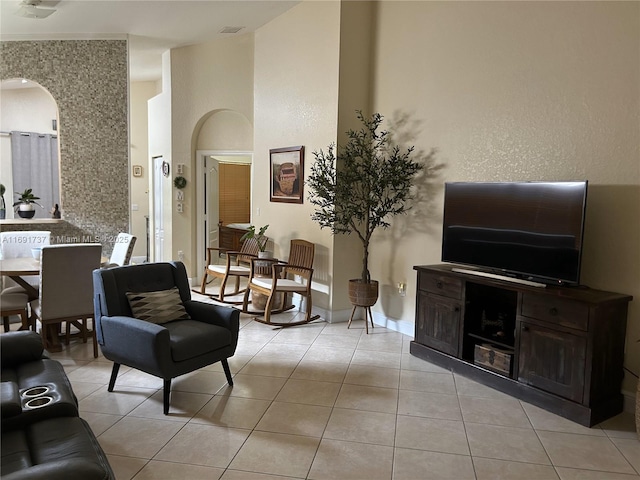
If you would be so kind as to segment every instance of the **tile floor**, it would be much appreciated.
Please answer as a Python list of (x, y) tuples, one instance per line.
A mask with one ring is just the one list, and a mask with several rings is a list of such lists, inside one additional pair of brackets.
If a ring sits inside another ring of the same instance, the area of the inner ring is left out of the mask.
[(93, 360), (90, 344), (74, 343), (63, 352), (51, 355), (63, 363), (80, 402), (81, 414), (90, 424), (109, 459), (118, 479), (220, 479), (225, 480), (334, 479), (457, 479), (518, 479), (607, 480), (640, 479), (640, 442), (636, 436), (633, 414), (625, 413), (591, 429), (579, 425), (409, 355), (410, 337), (377, 326), (368, 336), (361, 321), (348, 330), (345, 324), (318, 323), (277, 330), (242, 316), (237, 354), (229, 361), (236, 386), (229, 388), (219, 364), (173, 380), (170, 415), (162, 415), (161, 380), (122, 366), (113, 394), (106, 391), (112, 364), (102, 356)]

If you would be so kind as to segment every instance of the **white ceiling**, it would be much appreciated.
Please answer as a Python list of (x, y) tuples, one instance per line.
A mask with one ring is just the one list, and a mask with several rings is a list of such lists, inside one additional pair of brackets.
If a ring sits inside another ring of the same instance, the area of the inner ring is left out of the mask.
[[(161, 63), (161, 53), (171, 48), (206, 42), (219, 38), (245, 34), (255, 30), (296, 5), (300, 1), (274, 0), (58, 0), (43, 0), (39, 7), (55, 8), (56, 12), (44, 19), (35, 19), (16, 16), (21, 4), (20, 0), (0, 0), (0, 41), (19, 40), (121, 39), (128, 38), (130, 51), (130, 77), (132, 81), (155, 80), (160, 79)], [(220, 32), (226, 27), (244, 27), (237, 33), (231, 34)]]

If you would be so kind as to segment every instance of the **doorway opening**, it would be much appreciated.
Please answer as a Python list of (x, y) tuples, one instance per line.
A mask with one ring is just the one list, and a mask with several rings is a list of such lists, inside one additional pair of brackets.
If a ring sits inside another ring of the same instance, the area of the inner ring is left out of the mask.
[(197, 240), (196, 244), (197, 252), (197, 271), (202, 272), (205, 266), (206, 256), (206, 248), (219, 246), (220, 225), (225, 226), (233, 225), (248, 226), (251, 221), (251, 203), (252, 152), (204, 151), (197, 151), (196, 179), (197, 205)]

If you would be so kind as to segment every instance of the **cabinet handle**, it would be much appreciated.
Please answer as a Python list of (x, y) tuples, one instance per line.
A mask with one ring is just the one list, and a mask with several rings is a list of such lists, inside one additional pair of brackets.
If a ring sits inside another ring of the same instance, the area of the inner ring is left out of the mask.
[(454, 312), (458, 313), (461, 310), (459, 306), (457, 306), (454, 308)]
[(559, 315), (558, 314), (558, 312), (557, 308), (554, 307), (549, 310), (550, 315), (555, 316)]
[(443, 285), (441, 281), (437, 281), (436, 283), (436, 287), (439, 289), (442, 289), (443, 287)]
[(523, 326), (522, 329), (523, 332), (529, 332), (529, 327), (527, 326)]

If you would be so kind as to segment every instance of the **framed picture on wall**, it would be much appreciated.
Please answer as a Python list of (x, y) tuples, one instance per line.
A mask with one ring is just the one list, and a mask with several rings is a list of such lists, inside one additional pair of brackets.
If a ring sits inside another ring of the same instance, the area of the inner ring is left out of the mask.
[(291, 147), (279, 148), (270, 150), (270, 179), (271, 183), (270, 192), (270, 202), (276, 202), (294, 203), (303, 204), (304, 165), (304, 146), (295, 146)]

